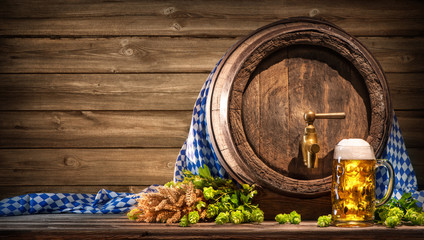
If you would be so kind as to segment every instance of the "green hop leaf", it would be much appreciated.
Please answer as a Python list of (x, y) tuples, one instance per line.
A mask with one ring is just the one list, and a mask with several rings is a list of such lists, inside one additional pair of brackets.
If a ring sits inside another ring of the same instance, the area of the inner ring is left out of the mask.
[(207, 181), (206, 180), (199, 177), (200, 176), (195, 176), (193, 180), (193, 182), (194, 186), (198, 189), (202, 189), (207, 185)]
[(199, 173), (200, 177), (207, 179), (212, 179), (212, 177), (209, 169), (207, 165), (204, 164), (202, 169), (202, 167), (199, 168)]
[(299, 224), (301, 221), (301, 215), (296, 212), (297, 211), (292, 211), (289, 215), (289, 222), (292, 224)]
[(237, 194), (232, 194), (231, 197), (231, 199), (230, 199), (233, 204), (238, 205), (239, 203)]
[(179, 226), (183, 227), (187, 227), (189, 226), (189, 222), (187, 218), (187, 215), (184, 215), (180, 220)]
[(224, 224), (229, 222), (229, 213), (227, 212), (220, 212), (218, 216), (216, 217), (215, 222), (217, 224)]
[(231, 199), (232, 198), (228, 195), (226, 195), (221, 198), (221, 202), (224, 204), (229, 202)]
[(279, 214), (275, 216), (275, 220), (280, 224), (290, 223), (289, 222), (289, 214), (280, 214), (282, 213)]
[(212, 218), (216, 216), (218, 214), (219, 210), (218, 206), (217, 206), (214, 204), (209, 204), (206, 212), (207, 214), (207, 218)]
[(242, 202), (243, 203), (249, 203), (249, 197), (244, 194), (240, 194), (240, 199)]
[(216, 203), (219, 209), (219, 212), (228, 212), (230, 210), (229, 205), (228, 203), (223, 204), (222, 202), (218, 202), (220, 203)]
[(383, 205), (379, 207), (375, 210), (375, 218), (376, 220), (380, 219), (381, 221), (385, 221), (385, 220), (387, 217), (388, 212), (389, 208), (389, 206), (387, 205)]
[(236, 211), (231, 212), (230, 217), (230, 221), (235, 224), (240, 224), (242, 223), (244, 219), (243, 215), (241, 211), (238, 210)]
[(252, 215), (251, 218), (253, 222), (257, 222), (260, 223), (264, 221), (264, 215), (263, 211), (258, 208), (252, 211)]
[(394, 216), (389, 216), (389, 218), (388, 216), (384, 222), (384, 224), (388, 227), (393, 228), (399, 225), (400, 225), (401, 221), (402, 220), (398, 218), (400, 217)]
[(406, 193), (405, 192), (399, 200), (397, 205), (402, 209), (403, 209), (406, 211), (411, 208), (417, 210), (418, 213), (418, 211), (422, 211), (418, 206), (416, 203), (418, 202), (418, 201), (412, 197), (412, 193), (410, 192)]
[(317, 226), (322, 227), (327, 227), (331, 225), (332, 219), (332, 215), (330, 214), (326, 215), (324, 215), (319, 217), (317, 221)]
[(198, 211), (191, 211), (188, 216), (188, 221), (192, 224), (196, 224), (198, 222), (200, 217)]
[(252, 191), (254, 188), (253, 184), (251, 187), (249, 184), (243, 184), (242, 187), (242, 189), (248, 192)]

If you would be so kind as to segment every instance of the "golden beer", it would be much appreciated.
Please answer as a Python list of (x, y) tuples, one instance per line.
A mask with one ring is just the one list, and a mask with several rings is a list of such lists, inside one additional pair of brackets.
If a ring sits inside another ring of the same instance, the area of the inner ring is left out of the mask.
[[(361, 139), (344, 139), (335, 146), (332, 170), (332, 186), (331, 190), (332, 206), (332, 215), (333, 223), (337, 226), (348, 227), (365, 226), (369, 226), (373, 224), (375, 207), (385, 203), (390, 197), (392, 193), (394, 184), (394, 176), (393, 169), (390, 163), (381, 159), (376, 160), (374, 154), (372, 147), (365, 141)], [(375, 173), (376, 167), (386, 166), (390, 178), (389, 187), (384, 197), (380, 200), (375, 200), (375, 185), (376, 187)]]
[(355, 160), (333, 159), (333, 165), (332, 198), (333, 220), (340, 225), (355, 225), (359, 226), (366, 225), (374, 220), (375, 200), (375, 170), (376, 160), (372, 159), (368, 160)]

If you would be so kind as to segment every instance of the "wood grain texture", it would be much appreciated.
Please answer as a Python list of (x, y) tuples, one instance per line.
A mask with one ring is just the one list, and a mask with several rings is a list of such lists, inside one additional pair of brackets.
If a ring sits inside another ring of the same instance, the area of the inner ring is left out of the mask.
[(420, 190), (424, 190), (424, 161), (422, 161), (422, 159), (424, 155), (424, 147), (417, 148), (413, 148), (407, 147), (407, 152), (410, 158), (412, 165), (414, 169), (418, 184), (418, 189)]
[[(422, 123), (424, 118), (424, 111), (396, 111), (396, 113), (402, 133), (402, 135), (405, 141), (407, 148), (411, 147), (412, 148), (424, 148), (424, 138), (422, 133), (424, 132), (424, 127)], [(416, 159), (420, 162), (421, 160)]]
[[(332, 147), (340, 140), (347, 137), (365, 138), (374, 148), (377, 154), (381, 154), (388, 136), (392, 111), (385, 79), (380, 67), (364, 47), (349, 35), (328, 23), (312, 19), (300, 19), (296, 21), (288, 19), (262, 28), (233, 46), (219, 66), (220, 71), (214, 76), (211, 91), (212, 96), (207, 111), (212, 117), (208, 123), (212, 140), (220, 150), (228, 146), (229, 156), (219, 160), (230, 165), (239, 165), (258, 186), (284, 194), (299, 196), (319, 195), (329, 191), (331, 187), (331, 171)], [(303, 113), (311, 109), (317, 112), (346, 112), (347, 118), (345, 126), (336, 121), (317, 121), (317, 127), (322, 130), (321, 138), (322, 152), (318, 169), (308, 169), (304, 166), (302, 156), (299, 152), (299, 144), (305, 124), (302, 118)], [(218, 128), (224, 129), (223, 133), (216, 129), (214, 121), (219, 121)], [(246, 111), (247, 119), (243, 120), (245, 107), (253, 107)], [(245, 134), (245, 129), (259, 129), (258, 133), (250, 130)], [(217, 106), (218, 114), (214, 114), (212, 106)], [(253, 89), (248, 92), (249, 84), (253, 84)], [(237, 97), (241, 91), (243, 101)], [(289, 132), (284, 141), (284, 131)], [(219, 142), (220, 137), (227, 139)], [(253, 105), (250, 101), (259, 101)]]
[(218, 60), (233, 43), (234, 39), (182, 38), (163, 37), (159, 38), (139, 37), (119, 37), (117, 38), (59, 38), (55, 39), (43, 38), (0, 38), (1, 47), (0, 52), (0, 73), (129, 73), (152, 72), (209, 72)]
[(279, 224), (272, 220), (257, 224), (241, 224), (237, 225), (231, 224), (217, 225), (213, 222), (207, 223), (199, 223), (182, 229), (178, 224), (149, 223), (138, 223), (128, 220), (126, 216), (114, 214), (98, 215), (80, 214), (40, 214), (42, 215), (17, 216), (4, 218), (0, 218), (0, 237), (6, 238), (23, 239), (135, 239), (141, 238), (146, 239), (317, 239), (321, 240), (342, 239), (422, 239), (424, 235), (424, 226), (402, 226), (394, 228), (389, 228), (379, 225), (361, 228), (342, 228), (334, 227), (318, 228), (315, 221), (302, 221), (299, 225), (287, 224)]
[(85, 185), (90, 186), (110, 186), (163, 184), (173, 179), (173, 172), (176, 158), (180, 149), (176, 148), (169, 149), (164, 148), (160, 149), (20, 149), (16, 150), (10, 149), (0, 149), (0, 184), (2, 187), (7, 186), (48, 186), (52, 185), (73, 186), (81, 186)]
[[(204, 73), (191, 73), (187, 74), (171, 73), (167, 74), (0, 74), (0, 110), (73, 110), (77, 109), (92, 110), (192, 110), (197, 95), (208, 74)], [(394, 109), (399, 110), (412, 110), (421, 109), (424, 105), (424, 73), (388, 73), (387, 76)]]
[[(243, 109), (244, 127), (248, 133), (258, 128), (258, 134), (246, 133), (249, 142), (261, 159), (274, 169), (284, 174), (297, 179), (314, 179), (331, 175), (332, 147), (343, 138), (349, 137), (366, 138), (368, 131), (367, 107), (369, 103), (365, 87), (361, 85), (361, 77), (349, 64), (330, 52), (321, 49), (302, 47), (288, 49), (288, 58), (282, 52), (277, 52), (265, 60), (257, 67), (250, 83), (246, 88), (243, 100)], [(305, 127), (303, 113), (308, 110), (312, 110), (318, 113), (323, 112), (346, 112), (346, 120), (317, 120), (314, 124), (318, 131), (320, 146), (320, 169), (306, 169), (299, 151), (299, 143)], [(256, 114), (260, 117), (259, 121), (250, 122), (252, 112), (256, 109), (260, 109), (260, 113)], [(252, 83), (255, 89), (257, 80), (260, 85), (260, 91), (249, 90)], [(257, 140), (261, 143), (257, 146), (251, 143)], [(249, 104), (255, 108), (250, 109)], [(252, 104), (252, 100), (258, 103)]]
[(109, 147), (116, 148), (122, 148), (129, 147), (133, 148), (150, 147), (181, 147), (187, 137), (192, 115), (191, 111), (8, 111), (4, 112), (0, 112), (0, 148), (105, 148)]
[(415, 110), (424, 109), (424, 74), (420, 73), (408, 73), (404, 74), (398, 73), (386, 73), (390, 91), (394, 110)]
[[(151, 177), (144, 178), (145, 170), (136, 168), (137, 174), (149, 183), (114, 183), (115, 176), (105, 175), (102, 181), (87, 183), (100, 173), (95, 170), (119, 165), (108, 156), (138, 165), (136, 152), (146, 147), (157, 167), (150, 165), (148, 176), (157, 170), (162, 174), (166, 171), (163, 164), (173, 162), (188, 133), (193, 105), (202, 84), (214, 65), (231, 45), (257, 28), (286, 17), (303, 16), (322, 18), (334, 23), (359, 39), (381, 63), (388, 79), (392, 99), (421, 189), (424, 185), (424, 170), (422, 157), (424, 146), (424, 130), (421, 126), (424, 119), (423, 43), (424, 27), (423, 2), (411, 0), (403, 1), (325, 1), (267, 0), (263, 1), (247, 0), (241, 2), (220, 0), (212, 1), (170, 0), (161, 1), (149, 0), (100, 1), (92, 0), (58, 1), (5, 0), (0, 2), (0, 158), (0, 165), (7, 161), (16, 168), (7, 170), (7, 176), (0, 176), (11, 184), (15, 176), (22, 182), (30, 182), (23, 173), (35, 169), (28, 176), (60, 168), (60, 158), (64, 169), (81, 181), (80, 185), (59, 185), (53, 180), (37, 185), (0, 185), (0, 198), (34, 191), (53, 192), (95, 192), (102, 187), (113, 190), (127, 192), (132, 187), (143, 186), (162, 179)], [(82, 169), (84, 176), (64, 165), (64, 154), (80, 157), (87, 169)], [(140, 152), (146, 162), (151, 157)], [(174, 148), (175, 154), (167, 153), (169, 147)], [(46, 170), (35, 164), (45, 164)], [(96, 237), (96, 231), (91, 231), (91, 237)], [(121, 165), (122, 176), (127, 175)], [(53, 232), (48, 237), (56, 237)]]
[[(2, 111), (0, 115), (0, 132), (2, 136), (0, 143), (1, 148), (30, 148), (39, 147), (46, 148), (103, 147), (121, 148), (126, 147), (180, 147), (187, 135), (190, 124), (191, 111), (63, 111)], [(424, 147), (424, 139), (420, 123), (423, 118), (423, 111), (398, 111), (396, 112), (407, 147)]]
[(330, 193), (326, 194), (322, 196), (311, 198), (301, 198), (293, 196), (289, 196), (264, 189), (258, 189), (258, 195), (255, 199), (255, 203), (259, 204), (260, 208), (264, 211), (265, 215), (265, 219), (274, 220), (276, 215), (280, 213), (289, 213), (295, 210), (301, 214), (302, 219), (307, 220), (316, 220), (319, 216), (326, 215), (331, 213), (331, 198)]
[(195, 100), (208, 74), (194, 74), (12, 74), (0, 75), (0, 110), (82, 110), (192, 110)]
[(10, 0), (2, 2), (0, 13), (0, 35), (25, 35), (33, 36), (40, 35), (57, 36), (64, 35), (69, 36), (106, 35), (110, 36), (129, 35), (145, 35), (156, 36), (161, 35), (182, 36), (243, 36), (260, 27), (275, 21), (289, 17), (306, 16), (323, 18), (336, 24), (356, 36), (395, 35), (422, 35), (424, 31), (423, 25), (424, 21), (422, 13), (424, 6), (420, 1), (373, 1), (366, 4), (349, 0), (316, 2), (311, 0), (307, 1), (276, 1), (268, 0), (259, 2), (252, 0), (245, 1), (241, 4), (237, 2), (220, 0), (216, 1), (197, 1), (195, 5), (190, 1), (177, 1), (173, 0), (161, 1), (131, 1), (119, 2), (75, 1), (69, 2), (41, 1), (36, 4), (28, 0), (16, 2)]
[[(60, 38), (56, 39), (42, 38), (0, 38), (0, 73), (127, 73), (156, 72), (209, 72), (220, 58), (224, 55), (226, 50), (238, 40), (226, 38), (190, 38), (184, 37), (178, 38), (162, 37), (158, 38), (136, 37), (118, 37), (116, 38)], [(380, 37), (359, 37), (359, 41), (367, 47), (381, 64), (385, 72), (424, 72), (424, 46), (422, 37), (403, 38), (395, 37), (386, 38)]]

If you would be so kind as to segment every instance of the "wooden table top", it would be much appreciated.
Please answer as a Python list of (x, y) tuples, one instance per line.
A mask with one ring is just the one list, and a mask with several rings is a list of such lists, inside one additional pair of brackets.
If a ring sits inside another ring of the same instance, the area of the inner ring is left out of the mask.
[(320, 228), (316, 226), (316, 221), (303, 221), (298, 225), (285, 224), (281, 225), (273, 221), (266, 221), (260, 224), (244, 224), (236, 225), (232, 224), (218, 225), (214, 223), (200, 223), (186, 227), (179, 227), (177, 223), (169, 225), (157, 223), (152, 224), (132, 222), (123, 215), (117, 215), (111, 214), (107, 215), (69, 214), (41, 214), (9, 217), (0, 217), (0, 240), (4, 237), (8, 239), (120, 239), (234, 239), (314, 239), (424, 239), (424, 226), (402, 226), (392, 229), (378, 225), (362, 228), (342, 228), (334, 227)]

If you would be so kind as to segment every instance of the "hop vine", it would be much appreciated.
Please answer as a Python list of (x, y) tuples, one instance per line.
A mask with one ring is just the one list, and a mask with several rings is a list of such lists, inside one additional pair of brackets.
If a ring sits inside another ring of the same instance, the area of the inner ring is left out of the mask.
[(173, 223), (180, 222), (180, 225), (185, 227), (200, 221), (213, 221), (217, 224), (231, 223), (236, 224), (251, 222), (261, 223), (264, 219), (264, 213), (258, 206), (252, 203), (252, 201), (257, 192), (254, 185), (243, 184), (240, 189), (232, 180), (212, 177), (210, 171), (205, 164), (203, 168), (199, 168), (199, 175), (194, 174), (188, 170), (184, 171), (184, 180), (181, 182), (170, 182), (159, 188), (157, 193), (143, 193), (137, 201), (137, 206), (127, 214), (129, 219), (141, 222), (160, 222)]

